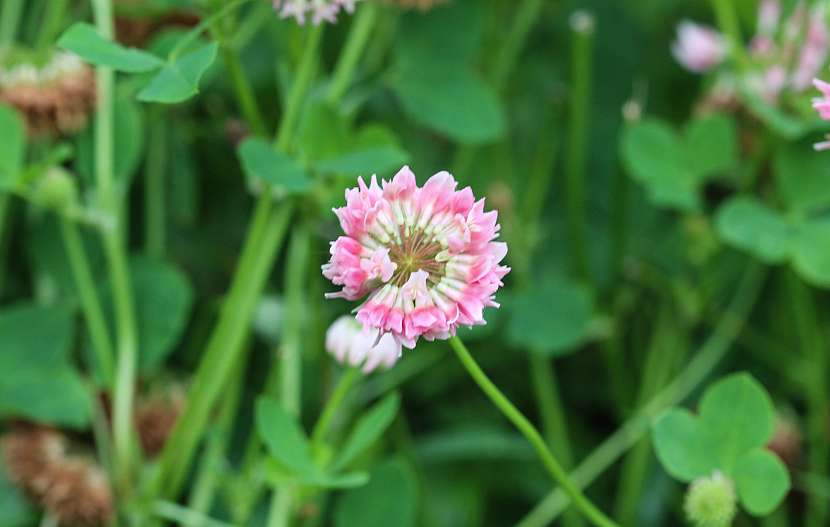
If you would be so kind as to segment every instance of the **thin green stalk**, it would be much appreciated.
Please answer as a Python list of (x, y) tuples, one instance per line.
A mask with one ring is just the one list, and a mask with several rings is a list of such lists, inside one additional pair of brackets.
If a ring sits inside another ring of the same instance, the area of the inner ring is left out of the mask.
[(611, 235), (611, 241), (609, 255), (609, 266), (610, 276), (609, 283), (617, 283), (623, 272), (624, 261), (627, 251), (629, 236), (629, 199), (630, 183), (626, 173), (619, 167), (615, 170), (612, 188)]
[(320, 416), (313, 429), (311, 439), (312, 445), (320, 446), (323, 442), (333, 420), (343, 401), (346, 397), (351, 389), (361, 377), (361, 372), (356, 368), (347, 368), (341, 375), (335, 388), (328, 399)]
[[(126, 252), (126, 246), (120, 221), (125, 216), (113, 180), (114, 154), (114, 74), (110, 68), (96, 68), (97, 105), (95, 137), (95, 174), (103, 208), (117, 224), (113, 228), (102, 230), (104, 250), (108, 263), (115, 314), (117, 334), (117, 354), (116, 373), (113, 400), (113, 429), (115, 468), (117, 477), (117, 485), (123, 493), (128, 491), (132, 469), (132, 414), (137, 354), (137, 340), (135, 316)], [(92, 0), (92, 4), (96, 26), (102, 38), (113, 39), (114, 27), (111, 0)]]
[[(690, 395), (713, 370), (728, 351), (742, 329), (760, 293), (765, 273), (763, 268), (753, 263), (742, 278), (736, 294), (711, 335), (682, 372), (669, 384), (593, 451), (569, 476), (577, 488), (584, 489), (606, 470), (625, 452), (633, 446), (647, 433), (654, 419), (667, 408), (680, 402)], [(516, 527), (541, 527), (551, 524), (568, 506), (570, 499), (561, 489), (555, 489), (518, 523)]]
[[(815, 474), (827, 474), (830, 467), (830, 443), (826, 441), (827, 420), (830, 415), (830, 408), (827, 377), (828, 373), (828, 360), (826, 354), (826, 341), (811, 292), (792, 271), (788, 276), (797, 332), (797, 339), (810, 363), (810, 374), (807, 384), (807, 456), (809, 471)], [(809, 494), (804, 527), (817, 527), (826, 525), (828, 510), (828, 500)]]
[[(682, 347), (673, 337), (674, 323), (670, 310), (667, 306), (658, 315), (656, 325), (642, 369), (643, 373), (638, 401), (639, 406), (645, 405), (670, 378), (675, 359)], [(651, 459), (651, 446), (648, 436), (642, 438), (626, 457), (622, 466), (615, 509), (615, 518), (623, 525), (634, 525), (643, 488)]]
[(303, 102), (313, 79), (318, 62), (318, 51), (322, 39), (324, 23), (311, 28), (304, 47), (304, 51), (300, 61), (295, 79), (287, 99), (280, 126), (275, 142), (276, 149), (280, 151), (287, 151), (294, 135), (301, 111)]
[[(568, 470), (572, 468), (573, 460), (570, 438), (568, 433), (567, 420), (560, 396), (560, 390), (556, 379), (554, 361), (545, 359), (535, 350), (531, 350), (529, 354), (530, 358), (529, 364), (536, 398), (542, 422), (542, 431), (549, 447), (553, 453), (560, 461), (563, 469)], [(563, 518), (563, 527), (576, 527), (584, 525), (584, 519), (574, 510), (568, 510)]]
[(165, 173), (168, 161), (168, 125), (164, 121), (164, 115), (160, 108), (155, 108), (151, 120), (151, 131), (146, 158), (145, 181), (145, 250), (149, 255), (160, 258), (164, 256), (165, 251), (166, 227), (166, 202)]
[[(187, 470), (216, 400), (238, 353), (277, 253), (281, 245), (293, 211), (293, 204), (286, 202), (273, 212), (273, 200), (267, 189), (259, 198), (227, 299), (216, 327), (209, 340), (192, 385), (185, 411), (180, 418), (162, 452), (153, 490), (163, 496), (175, 497), (181, 489)], [(277, 137), (276, 148), (284, 152), (290, 144), (298, 116), (313, 79), (323, 29), (321, 25), (311, 29), (291, 91)]]
[(342, 52), (334, 71), (327, 98), (329, 104), (336, 104), (345, 94), (353, 77), (361, 56), (370, 36), (378, 16), (379, 8), (376, 4), (367, 2), (359, 8), (355, 16)]
[(734, 1), (732, 0), (712, 0), (712, 4), (715, 12), (717, 23), (722, 33), (726, 35), (730, 45), (730, 50), (740, 69), (744, 69), (748, 68), (750, 61), (743, 44), (743, 40)]
[[(239, 47), (235, 41), (230, 39), (230, 35), (235, 33), (233, 29), (226, 27), (230, 24), (222, 24), (217, 20), (213, 25), (213, 31), (220, 42), (223, 60), (227, 71), (230, 76), (235, 92), (237, 101), (244, 117), (254, 134), (262, 136), (266, 135), (267, 131), (260, 108), (250, 83), (244, 72), (239, 55)], [(212, 1), (211, 5), (218, 13), (221, 9), (221, 2)]]
[(37, 39), (35, 45), (35, 49), (42, 51), (53, 45), (56, 38), (60, 30), (68, 5), (68, 0), (50, 0), (46, 5), (46, 9)]
[(237, 99), (244, 117), (254, 134), (262, 136), (267, 135), (267, 129), (264, 123), (261, 112), (251, 85), (244, 73), (239, 57), (238, 52), (225, 43), (222, 48), (222, 56), (227, 70), (232, 80)]
[[(516, 9), (510, 28), (503, 43), (497, 47), (497, 54), (492, 62), (493, 66), (489, 77), (497, 91), (503, 91), (506, 81), (510, 76), (520, 56), (526, 42), (527, 37), (535, 22), (539, 19), (539, 14), (544, 3), (540, 0), (524, 0)], [(474, 146), (462, 146), (457, 151), (451, 165), (456, 177), (463, 177), (469, 169), (479, 149)]]
[(20, 22), (24, 3), (24, 0), (4, 0), (0, 9), (0, 48), (8, 46), (14, 42)]
[(209, 431), (204, 452), (201, 457), (199, 470), (195, 476), (192, 489), (188, 503), (188, 508), (202, 514), (209, 514), (221, 481), (226, 452), (231, 439), (234, 421), (238, 413), (247, 363), (248, 353), (243, 353), (239, 358), (237, 364), (234, 368), (229, 385), (226, 391), (227, 396), (223, 399), (215, 427)]
[(162, 496), (172, 497), (177, 495), (181, 488), (193, 455), (209, 419), (211, 411), (242, 348), (242, 344), (271, 267), (284, 238), (293, 210), (291, 203), (285, 203), (271, 215), (270, 199), (260, 202), (250, 228), (246, 242), (226, 300), (216, 327), (209, 340), (191, 385), (186, 406), (163, 450), (155, 483), (155, 490)]
[[(303, 313), (306, 300), (305, 297), (311, 237), (307, 226), (301, 224), (294, 231), (289, 249), (285, 280), (286, 286), (286, 312), (284, 320), (280, 361), (280, 400), (282, 408), (298, 420), (301, 414), (301, 370), (302, 348), (305, 317)], [(290, 525), (296, 490), (293, 484), (288, 483), (274, 489), (267, 527), (281, 527)]]
[(538, 454), (546, 469), (564, 492), (573, 500), (574, 504), (583, 515), (596, 526), (603, 527), (617, 526), (614, 522), (606, 516), (572, 483), (567, 474), (550, 451), (541, 435), (527, 419), (489, 379), (466, 348), (462, 341), (457, 336), (450, 339), (450, 344), (462, 364), (474, 380), (493, 403), (530, 442)]
[(590, 275), (586, 243), (587, 218), (585, 196), (586, 160), (593, 61), (593, 53), (594, 21), (593, 16), (586, 12), (579, 11), (572, 15), (571, 25), (573, 34), (572, 41), (571, 70), (569, 105), (570, 113), (567, 143), (567, 156), (565, 162), (565, 190), (567, 225), (570, 253), (570, 265), (572, 273), (581, 280), (588, 282)]
[(2, 298), (2, 294), (5, 283), (7, 266), (8, 232), (8, 224), (10, 223), (12, 210), (11, 205), (12, 195), (5, 193), (0, 193), (0, 298)]
[(114, 371), (113, 361), (114, 353), (104, 314), (96, 290), (96, 286), (83, 243), (77, 227), (70, 219), (60, 218), (60, 226), (64, 244), (80, 299), (85, 320), (89, 333), (93, 351), (97, 359), (97, 365), (103, 377), (103, 382), (108, 386), (112, 384), (114, 377)]

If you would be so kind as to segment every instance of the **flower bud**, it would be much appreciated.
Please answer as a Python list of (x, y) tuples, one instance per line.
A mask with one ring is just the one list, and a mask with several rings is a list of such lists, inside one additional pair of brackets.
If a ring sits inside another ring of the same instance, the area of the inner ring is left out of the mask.
[(700, 73), (708, 71), (720, 64), (726, 56), (727, 46), (726, 42), (722, 35), (712, 28), (686, 21), (679, 24), (677, 39), (672, 47), (672, 52), (678, 62), (687, 69), (696, 73)]
[(687, 492), (684, 505), (684, 509), (689, 520), (694, 527), (730, 527), (737, 510), (734, 483), (717, 470), (712, 476), (700, 478), (692, 482)]
[(378, 338), (377, 331), (372, 332), (364, 329), (353, 317), (344, 316), (337, 319), (328, 330), (326, 336), (325, 348), (330, 353), (340, 362), (355, 367), (362, 366), (362, 371), (367, 374), (379, 367), (389, 368), (396, 363), (401, 354), (401, 347), (390, 334), (384, 334)]
[(73, 176), (63, 169), (54, 167), (49, 169), (37, 184), (34, 196), (37, 203), (47, 208), (62, 212), (69, 210), (75, 204), (77, 197), (77, 193), (76, 184)]

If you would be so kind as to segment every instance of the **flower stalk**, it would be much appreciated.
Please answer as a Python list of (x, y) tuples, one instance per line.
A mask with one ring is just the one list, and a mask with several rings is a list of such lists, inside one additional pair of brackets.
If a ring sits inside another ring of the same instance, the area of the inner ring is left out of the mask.
[(492, 402), (530, 442), (542, 461), (545, 468), (582, 514), (597, 527), (613, 527), (617, 525), (594, 505), (571, 481), (565, 471), (551, 452), (542, 436), (530, 422), (490, 380), (480, 367), (459, 338), (455, 336), (449, 340), (451, 346), (459, 360), (470, 375)]
[[(117, 359), (113, 403), (113, 434), (115, 466), (117, 486), (126, 494), (130, 486), (133, 453), (132, 414), (138, 346), (134, 309), (124, 234), (121, 222), (126, 215), (121, 209), (122, 200), (114, 183), (114, 71), (99, 66), (96, 70), (97, 102), (95, 137), (95, 175), (103, 210), (114, 220), (114, 227), (102, 229), (104, 250), (108, 265), (115, 311)], [(92, 4), (96, 27), (103, 38), (112, 39), (114, 35), (114, 26), (111, 0), (92, 0)]]

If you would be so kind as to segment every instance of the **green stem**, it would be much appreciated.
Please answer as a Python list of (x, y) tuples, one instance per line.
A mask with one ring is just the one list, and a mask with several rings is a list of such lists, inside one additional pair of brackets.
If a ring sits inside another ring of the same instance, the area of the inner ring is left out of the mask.
[(147, 254), (161, 259), (165, 252), (166, 224), (166, 210), (165, 173), (168, 155), (167, 150), (168, 142), (167, 125), (164, 121), (164, 115), (160, 108), (155, 108), (151, 118), (152, 122), (146, 161), (145, 182), (145, 249)]
[(490, 380), (483, 371), (458, 337), (451, 337), (450, 344), (462, 364), (474, 380), (493, 403), (529, 441), (535, 449), (547, 470), (565, 493), (572, 499), (575, 505), (584, 516), (595, 525), (601, 527), (609, 527), (617, 525), (592, 504), (571, 481), (562, 467), (550, 451), (541, 435), (527, 419), (503, 394)]
[(733, 0), (712, 0), (718, 25), (721, 31), (728, 39), (732, 54), (737, 63), (738, 67), (743, 70), (747, 69), (750, 65), (750, 61), (743, 44), (743, 40), (735, 6)]
[[(594, 450), (570, 475), (575, 485), (583, 490), (609, 467), (625, 452), (637, 443), (648, 431), (654, 418), (667, 408), (680, 402), (690, 395), (713, 370), (729, 349), (741, 331), (758, 297), (763, 283), (764, 269), (753, 263), (743, 277), (734, 298), (710, 337), (682, 372), (615, 432)], [(540, 527), (548, 525), (556, 519), (569, 504), (570, 498), (560, 488), (552, 492), (518, 523), (518, 527)]]
[(264, 123), (261, 112), (251, 85), (244, 73), (237, 51), (225, 43), (222, 48), (222, 55), (227, 70), (232, 80), (237, 99), (244, 117), (254, 134), (263, 136), (267, 134), (267, 129)]
[(113, 364), (114, 353), (104, 314), (96, 290), (96, 286), (83, 243), (77, 227), (72, 221), (65, 218), (60, 218), (60, 226), (65, 247), (80, 299), (93, 350), (97, 359), (97, 365), (103, 377), (103, 382), (107, 385), (111, 385), (114, 379)]
[(351, 389), (361, 376), (361, 371), (355, 368), (350, 368), (342, 373), (334, 390), (328, 399), (324, 408), (318, 420), (313, 429), (311, 439), (312, 445), (319, 446), (322, 444), (339, 407)]
[[(788, 276), (796, 325), (797, 339), (806, 354), (806, 359), (810, 361), (810, 374), (807, 384), (807, 420), (806, 424), (808, 453), (808, 464), (810, 472), (817, 474), (827, 474), (830, 457), (830, 446), (826, 439), (827, 420), (830, 415), (830, 406), (827, 380), (828, 362), (826, 355), (826, 343), (811, 291), (794, 273), (790, 272)], [(826, 500), (811, 494), (808, 498), (804, 527), (817, 527), (825, 525), (828, 511)]]
[(567, 228), (569, 241), (572, 273), (581, 280), (588, 282), (590, 276), (586, 244), (586, 231), (587, 227), (585, 195), (585, 179), (586, 153), (588, 134), (589, 106), (591, 98), (591, 82), (593, 62), (594, 17), (586, 12), (578, 11), (572, 17), (572, 43), (570, 93), (570, 114), (567, 147), (565, 192), (566, 196)]
[[(273, 263), (282, 241), (293, 211), (293, 205), (287, 201), (274, 213), (271, 195), (266, 189), (259, 198), (231, 287), (217, 325), (211, 336), (193, 381), (185, 411), (179, 419), (162, 453), (156, 478), (153, 484), (153, 491), (164, 496), (176, 497), (181, 488), (188, 468), (203, 431), (207, 424), (211, 410), (238, 354)], [(311, 29), (297, 75), (291, 90), (276, 142), (277, 149), (284, 151), (290, 144), (296, 119), (311, 85), (322, 35), (322, 25)]]
[[(286, 314), (284, 318), (280, 363), (280, 391), (279, 398), (283, 409), (298, 420), (301, 414), (301, 371), (302, 347), (305, 317), (303, 312), (306, 301), (305, 296), (311, 240), (309, 228), (301, 223), (294, 231), (289, 249), (285, 280), (286, 286)], [(278, 527), (290, 525), (296, 490), (291, 483), (276, 487), (272, 496), (272, 504), (267, 527)]]
[(194, 478), (193, 486), (187, 508), (202, 514), (209, 514), (218, 488), (220, 484), (226, 452), (232, 433), (232, 427), (239, 408), (247, 362), (247, 353), (241, 355), (231, 375), (231, 381), (226, 393), (227, 397), (223, 400), (215, 428), (209, 432), (204, 452), (201, 458), (199, 471)]
[[(115, 221), (115, 226), (102, 232), (104, 249), (109, 268), (117, 332), (117, 359), (113, 403), (113, 430), (115, 469), (118, 476), (117, 484), (124, 493), (128, 492), (132, 467), (132, 414), (137, 354), (137, 341), (135, 317), (122, 223), (122, 218), (126, 216), (113, 181), (114, 155), (114, 74), (110, 68), (96, 68), (97, 104), (95, 138), (95, 174), (103, 210)], [(113, 39), (114, 29), (111, 0), (92, 0), (95, 22), (100, 35), (107, 39)]]
[(504, 88), (506, 81), (509, 77), (520, 55), (533, 24), (539, 20), (540, 14), (545, 2), (541, 0), (525, 0), (516, 10), (510, 29), (505, 39), (499, 43), (498, 53), (493, 62), (491, 77), (494, 86), (500, 91)]
[(230, 13), (244, 4), (253, 0), (237, 0), (226, 4), (216, 12), (205, 18), (196, 26), (187, 32), (176, 44), (171, 50), (168, 55), (170, 61), (174, 60), (199, 38), (204, 31)]
[(60, 30), (62, 22), (68, 6), (68, 0), (50, 0), (46, 5), (46, 9), (38, 37), (34, 48), (39, 51), (44, 51), (54, 44), (54, 42)]
[(324, 24), (319, 25), (311, 28), (304, 47), (304, 52), (300, 61), (295, 79), (287, 99), (286, 104), (275, 143), (276, 150), (287, 151), (292, 140), (302, 108), (302, 104), (306, 96), (314, 76), (318, 61), (318, 51), (322, 39)]
[[(506, 38), (503, 45), (497, 46), (498, 53), (493, 61), (493, 66), (490, 76), (492, 82), (497, 91), (503, 91), (506, 81), (510, 76), (521, 53), (534, 22), (538, 21), (540, 11), (543, 6), (542, 0), (524, 0), (517, 10)], [(451, 164), (453, 171), (457, 178), (461, 178), (465, 176), (478, 152), (478, 147), (465, 145), (458, 149)]]
[(271, 215), (271, 201), (262, 197), (249, 230), (239, 263), (217, 325), (209, 340), (195, 375), (188, 395), (187, 404), (161, 454), (154, 490), (163, 496), (174, 497), (180, 490), (196, 448), (207, 424), (214, 404), (222, 390), (234, 363), (242, 349), (242, 344), (269, 272), (283, 239), (294, 208), (287, 202)]
[(359, 8), (355, 16), (348, 36), (337, 64), (335, 68), (329, 90), (327, 99), (330, 104), (336, 104), (345, 95), (360, 59), (371, 34), (375, 21), (378, 17), (379, 7), (373, 3), (366, 3)]
[(9, 230), (8, 226), (12, 218), (11, 195), (6, 193), (0, 193), (0, 298), (2, 298), (3, 289), (5, 284), (6, 274), (8, 262), (7, 255), (9, 244)]
[[(564, 469), (568, 470), (572, 467), (573, 459), (565, 412), (561, 400), (559, 387), (556, 378), (553, 361), (543, 358), (537, 350), (530, 350), (529, 354), (530, 358), (529, 364), (535, 393), (539, 408), (544, 436), (550, 449), (560, 461)], [(563, 519), (563, 527), (576, 527), (584, 525), (584, 519), (575, 511), (567, 511)]]
[(10, 45), (14, 42), (20, 22), (24, 3), (24, 0), (4, 0), (2, 4), (2, 9), (0, 9), (0, 49)]

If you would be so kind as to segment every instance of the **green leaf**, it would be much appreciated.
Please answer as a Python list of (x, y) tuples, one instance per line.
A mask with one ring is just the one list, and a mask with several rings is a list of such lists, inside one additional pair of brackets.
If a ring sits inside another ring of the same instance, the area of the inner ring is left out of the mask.
[(13, 108), (0, 104), (0, 130), (2, 130), (3, 138), (0, 142), (0, 190), (8, 190), (16, 188), (20, 184), (25, 153), (25, 126), (21, 117)]
[(161, 59), (149, 53), (133, 48), (126, 48), (101, 36), (95, 27), (86, 23), (77, 23), (72, 26), (59, 38), (57, 45), (62, 48), (71, 51), (90, 63), (100, 66), (112, 68), (122, 72), (135, 73), (152, 71), (161, 67), (164, 63)]
[(709, 475), (716, 467), (714, 460), (709, 454), (709, 445), (707, 436), (698, 418), (685, 409), (670, 409), (655, 421), (652, 432), (655, 451), (658, 458), (667, 472), (675, 478), (681, 481), (688, 482), (702, 476)]
[[(140, 340), (139, 365), (142, 372), (151, 372), (162, 366), (168, 355), (174, 350), (184, 331), (192, 309), (194, 293), (187, 276), (172, 264), (162, 260), (142, 256), (130, 259), (131, 280), (136, 317), (136, 324)], [(110, 284), (106, 283), (101, 296), (103, 311), (108, 314), (111, 334), (115, 333), (113, 314), (114, 310)]]
[(308, 440), (305, 434), (296, 420), (285, 411), (277, 400), (266, 397), (259, 397), (256, 404), (256, 424), (258, 433), (267, 447), (270, 454), (285, 467), (301, 475), (310, 476), (318, 472), (311, 456)]
[(764, 516), (769, 514), (777, 508), (786, 496), (791, 486), (788, 470), (777, 456), (767, 450), (757, 449), (745, 454), (737, 460), (733, 473), (738, 495), (743, 506), (750, 514), (757, 516)]
[(728, 244), (751, 253), (762, 261), (769, 263), (782, 263), (788, 258), (791, 244), (795, 232), (778, 213), (768, 208), (756, 198), (740, 196), (732, 199), (718, 209), (716, 220), (716, 228), (720, 237)]
[(358, 420), (341, 450), (341, 453), (334, 466), (334, 470), (339, 470), (349, 465), (363, 452), (373, 444), (385, 431), (395, 418), (400, 404), (400, 396), (396, 393), (392, 393), (374, 406)]
[(740, 373), (726, 377), (707, 389), (701, 400), (699, 412), (707, 432), (714, 437), (715, 455), (721, 469), (729, 474), (737, 458), (747, 451), (764, 446), (773, 434), (775, 411), (769, 396), (761, 385), (750, 374)]
[(738, 161), (737, 131), (734, 119), (728, 116), (716, 114), (692, 121), (686, 130), (685, 136), (686, 146), (686, 154), (689, 165), (698, 178), (704, 178), (733, 169)]
[(238, 153), (244, 172), (251, 180), (273, 186), (277, 192), (291, 195), (304, 193), (311, 188), (311, 182), (302, 166), (293, 159), (277, 151), (265, 140), (253, 137), (245, 140), (239, 148)]
[(696, 191), (698, 182), (692, 168), (688, 163), (684, 146), (673, 129), (661, 121), (653, 119), (646, 119), (625, 129), (622, 136), (622, 158), (631, 176), (645, 187), (652, 201), (659, 205), (686, 210), (695, 210), (699, 205)]
[(214, 42), (179, 57), (172, 58), (164, 66), (150, 81), (146, 87), (139, 92), (138, 99), (145, 102), (153, 102), (173, 104), (182, 102), (199, 93), (199, 81), (207, 69), (215, 60), (218, 49), (218, 43)]
[(785, 143), (776, 151), (774, 161), (774, 172), (776, 184), (781, 197), (789, 210), (807, 213), (819, 211), (830, 206), (830, 157), (823, 152), (818, 152), (803, 143)]
[(171, 263), (146, 257), (132, 258), (130, 264), (138, 329), (141, 340), (141, 349), (139, 360), (141, 370), (146, 372), (159, 368), (178, 342), (183, 334), (192, 309), (194, 294), (193, 289), (186, 275)]
[(318, 162), (316, 165), (319, 170), (347, 175), (359, 175), (384, 171), (394, 167), (400, 167), (406, 164), (409, 159), (408, 154), (396, 146), (381, 146), (379, 147), (370, 147), (354, 151)]
[(825, 288), (830, 287), (830, 220), (820, 219), (803, 223), (800, 227), (792, 245), (792, 264), (797, 273), (806, 281), (816, 286)]
[(329, 489), (341, 489), (358, 487), (366, 484), (370, 476), (365, 472), (352, 472), (340, 474), (333, 474), (321, 471), (316, 466), (313, 471), (299, 472), (286, 466), (275, 458), (267, 458), (265, 464), (265, 477), (274, 485), (300, 482), (304, 485)]
[(91, 407), (87, 390), (71, 363), (69, 355), (73, 338), (73, 323), (71, 310), (61, 307), (46, 308), (30, 304), (20, 304), (0, 310), (0, 370), (14, 373), (0, 377), (0, 414), (26, 418), (39, 422), (77, 428), (83, 427), (88, 422)]
[(504, 112), (500, 102), (494, 91), (471, 70), (453, 65), (444, 68), (439, 64), (433, 64), (427, 67), (422, 66), (397, 69), (390, 86), (399, 98), (407, 115), (414, 121), (464, 144), (481, 144), (494, 141), (501, 137), (505, 130), (505, 121)]
[(397, 60), (408, 65), (416, 65), (432, 64), (438, 61), (460, 66), (471, 64), (480, 45), (483, 31), (484, 12), (479, 2), (452, 2), (447, 5), (435, 7), (427, 13), (411, 12), (403, 16), (400, 27), (396, 33), (397, 37), (395, 49)]
[(569, 282), (558, 281), (545, 283), (536, 287), (517, 292), (512, 300), (506, 332), (507, 340), (514, 346), (526, 348), (548, 355), (558, 356), (573, 351), (590, 339), (593, 319), (593, 304), (590, 295), (584, 288)]
[(334, 514), (334, 527), (350, 527), (354, 526), (367, 527), (412, 527), (416, 524), (417, 514), (417, 491), (416, 480), (410, 469), (400, 460), (391, 460), (376, 466), (371, 473), (368, 485), (345, 492), (336, 503)]

